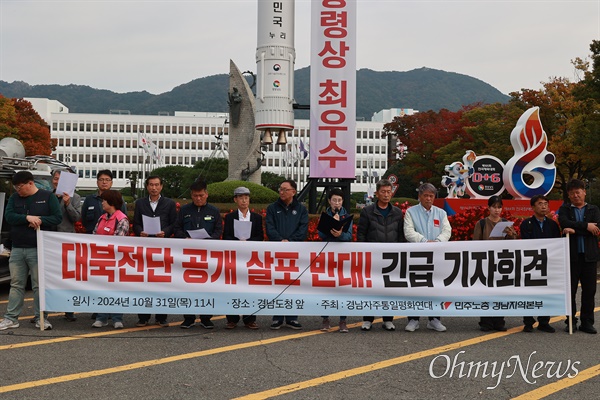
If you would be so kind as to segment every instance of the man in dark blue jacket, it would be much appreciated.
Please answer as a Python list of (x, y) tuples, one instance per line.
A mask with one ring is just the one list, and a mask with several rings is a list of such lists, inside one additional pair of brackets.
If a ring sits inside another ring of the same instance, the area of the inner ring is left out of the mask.
[[(0, 330), (19, 327), (18, 319), (23, 307), (25, 288), (29, 274), (31, 276), (32, 287), (34, 294), (34, 308), (36, 327), (40, 328), (40, 316), (38, 286), (37, 229), (56, 231), (56, 226), (62, 222), (62, 215), (58, 199), (52, 192), (35, 187), (33, 174), (28, 171), (19, 171), (11, 178), (15, 192), (9, 199), (6, 208), (5, 219), (11, 226), (12, 247), (9, 262), (11, 281), (7, 310), (4, 318), (0, 323)], [(52, 329), (52, 325), (44, 318), (44, 330)]]
[[(98, 189), (97, 193), (91, 194), (86, 197), (81, 208), (81, 220), (87, 234), (92, 234), (97, 223), (101, 215), (105, 213), (102, 207), (102, 201), (101, 194), (106, 191), (111, 189), (113, 182), (113, 176), (111, 170), (100, 170), (97, 174), (97, 185)], [(127, 206), (124, 201), (121, 210), (124, 214), (127, 214)]]
[[(266, 230), (267, 236), (270, 241), (280, 241), (285, 242), (306, 240), (308, 232), (308, 211), (296, 198), (297, 186), (295, 181), (291, 180), (285, 180), (280, 185), (278, 190), (279, 194), (279, 199), (268, 206), (266, 216)], [(286, 325), (293, 329), (303, 329), (296, 316), (274, 316), (270, 329), (279, 329), (283, 324), (285, 319)]]
[[(223, 229), (222, 218), (219, 209), (207, 203), (208, 197), (207, 184), (201, 180), (196, 180), (190, 187), (192, 202), (181, 207), (177, 219), (174, 230), (176, 238), (190, 238), (189, 231), (205, 229), (211, 239), (220, 240)], [(215, 324), (211, 321), (212, 315), (200, 315), (200, 325), (206, 329), (213, 329)], [(195, 325), (195, 315), (184, 315), (184, 320), (180, 327), (185, 329), (189, 329)]]

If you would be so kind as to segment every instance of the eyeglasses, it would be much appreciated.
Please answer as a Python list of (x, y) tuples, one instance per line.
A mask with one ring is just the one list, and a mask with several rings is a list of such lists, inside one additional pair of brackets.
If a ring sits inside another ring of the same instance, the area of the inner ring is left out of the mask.
[(278, 191), (281, 192), (287, 192), (295, 189), (291, 188), (279, 188)]
[(15, 184), (14, 188), (16, 191), (20, 191), (23, 187), (27, 185), (29, 183), (22, 183), (24, 184), (16, 185)]
[(102, 182), (110, 182), (113, 180), (109, 178), (98, 178), (97, 181)]

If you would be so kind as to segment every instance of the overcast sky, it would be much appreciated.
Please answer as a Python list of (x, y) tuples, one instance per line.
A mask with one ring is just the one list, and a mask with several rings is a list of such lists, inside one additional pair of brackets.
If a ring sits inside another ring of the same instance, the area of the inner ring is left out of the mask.
[[(146, 91), (156, 94), (163, 93), (197, 78), (228, 72), (231, 58), (242, 71), (255, 70), (257, 0), (36, 0), (0, 0), (0, 81), (24, 81), (30, 84), (79, 84), (117, 92)], [(588, 57), (590, 41), (600, 39), (600, 0), (565, 0), (561, 1), (507, 0), (437, 0), (358, 0), (357, 67), (381, 71), (405, 71), (425, 67), (466, 74), (491, 84), (505, 94), (522, 88), (539, 89), (541, 83), (556, 75), (575, 80), (575, 72), (570, 61), (576, 57)], [(310, 0), (296, 0), (296, 69), (308, 66), (310, 58)], [(412, 107), (409, 103), (397, 107)]]

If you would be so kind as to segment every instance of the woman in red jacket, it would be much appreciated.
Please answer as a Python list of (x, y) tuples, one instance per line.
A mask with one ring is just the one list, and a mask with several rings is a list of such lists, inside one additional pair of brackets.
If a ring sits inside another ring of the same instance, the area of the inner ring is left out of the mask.
[[(99, 219), (92, 234), (103, 235), (128, 236), (130, 224), (127, 215), (121, 211), (123, 200), (120, 192), (113, 190), (107, 190), (101, 194), (102, 202), (102, 207), (105, 212)], [(118, 314), (98, 313), (92, 327), (96, 328), (100, 328), (108, 325), (108, 317), (112, 318), (114, 329), (122, 329), (124, 326), (122, 321), (123, 313)]]

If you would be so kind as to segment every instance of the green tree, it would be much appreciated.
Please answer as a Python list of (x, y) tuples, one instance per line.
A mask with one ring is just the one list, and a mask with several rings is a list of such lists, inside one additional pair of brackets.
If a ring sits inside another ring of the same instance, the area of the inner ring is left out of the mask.
[(514, 152), (510, 140), (510, 135), (521, 114), (525, 111), (525, 107), (521, 106), (514, 102), (507, 104), (494, 103), (475, 108), (465, 113), (464, 118), (470, 122), (470, 125), (464, 129), (471, 135), (472, 141), (469, 148), (479, 155), (489, 155), (494, 156), (505, 162), (513, 156)]
[(280, 183), (286, 179), (285, 177), (271, 172), (262, 172), (261, 175), (261, 181), (262, 185), (276, 192), (277, 192), (279, 187)]
[(225, 181), (228, 176), (228, 159), (220, 158), (209, 158), (196, 162), (193, 168), (198, 177), (202, 177), (208, 184)]
[(163, 180), (163, 189), (162, 194), (166, 196), (166, 197), (175, 198), (189, 197), (188, 188), (198, 177), (198, 171), (192, 168), (183, 166), (169, 166), (156, 169), (152, 171), (152, 175), (160, 176)]

